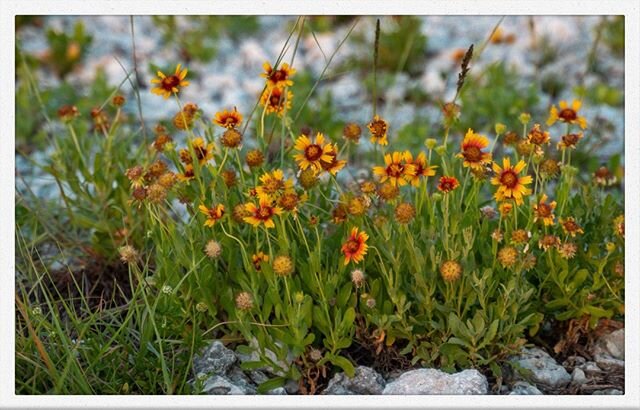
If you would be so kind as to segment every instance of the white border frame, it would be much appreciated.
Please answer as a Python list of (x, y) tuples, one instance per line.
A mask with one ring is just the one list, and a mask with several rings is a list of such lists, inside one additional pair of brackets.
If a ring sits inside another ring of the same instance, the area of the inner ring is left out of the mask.
[(317, 396), (36, 396), (15, 396), (15, 345), (14, 280), (15, 263), (14, 224), (2, 223), (1, 232), (6, 244), (0, 248), (2, 260), (0, 295), (0, 370), (0, 407), (19, 408), (107, 408), (124, 407), (157, 409), (180, 407), (201, 408), (245, 408), (258, 407), (275, 409), (294, 408), (437, 408), (585, 408), (640, 408), (640, 356), (639, 352), (640, 322), (640, 271), (640, 215), (631, 200), (640, 198), (640, 47), (640, 3), (636, 0), (539, 0), (535, 1), (465, 0), (405, 0), (400, 4), (387, 0), (360, 0), (356, 1), (334, 0), (312, 1), (286, 0), (235, 1), (161, 0), (111, 0), (107, 1), (85, 0), (48, 1), (44, 0), (13, 0), (2, 4), (2, 14), (0, 18), (0, 36), (3, 40), (0, 71), (0, 138), (4, 162), (0, 160), (0, 178), (1, 186), (0, 215), (9, 215), (9, 222), (15, 217), (14, 167), (15, 123), (15, 15), (28, 14), (50, 15), (63, 14), (86, 15), (211, 14), (236, 15), (250, 14), (267, 15), (375, 15), (394, 14), (419, 15), (625, 15), (625, 180), (626, 248), (626, 387), (624, 396)]

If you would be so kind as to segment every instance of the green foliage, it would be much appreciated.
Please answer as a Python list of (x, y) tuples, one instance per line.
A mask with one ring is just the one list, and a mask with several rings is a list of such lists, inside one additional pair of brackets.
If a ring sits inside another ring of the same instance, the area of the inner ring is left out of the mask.
[(163, 38), (167, 45), (177, 47), (182, 57), (188, 62), (192, 60), (207, 62), (212, 60), (216, 54), (216, 45), (220, 38), (227, 36), (236, 40), (242, 37), (254, 33), (260, 27), (256, 16), (238, 16), (232, 19), (221, 16), (189, 16), (189, 24), (179, 24), (177, 16), (152, 16), (153, 20), (157, 28), (161, 31)]
[(504, 62), (498, 62), (491, 65), (482, 73), (468, 77), (465, 86), (466, 91), (461, 95), (461, 104), (464, 114), (461, 118), (459, 125), (455, 128), (464, 133), (468, 128), (479, 129), (492, 129), (496, 122), (504, 123), (511, 129), (518, 128), (517, 117), (521, 112), (527, 112), (538, 103), (539, 99), (535, 84), (524, 84), (520, 81), (516, 70), (508, 67)]
[(93, 40), (91, 35), (86, 34), (84, 24), (79, 21), (75, 25), (72, 33), (60, 32), (53, 29), (48, 29), (46, 35), (49, 48), (45, 61), (57, 74), (60, 78), (64, 78), (68, 74), (82, 61)]
[(624, 56), (625, 42), (625, 16), (615, 16), (612, 18), (605, 21), (603, 31), (603, 40), (614, 54), (620, 57)]
[[(244, 370), (267, 369), (272, 378), (258, 387), (260, 393), (308, 376), (309, 371), (355, 372), (355, 349), (391, 350), (420, 366), (437, 366), (448, 371), (470, 367), (490, 369), (499, 379), (503, 360), (536, 334), (546, 317), (562, 321), (589, 317), (593, 327), (600, 318), (624, 319), (624, 241), (622, 193), (612, 179), (603, 185), (592, 177), (602, 160), (587, 154), (593, 143), (587, 133), (575, 151), (542, 143), (537, 153), (525, 154), (501, 143), (506, 129), (530, 132), (530, 124), (519, 114), (530, 111), (536, 123), (544, 124), (547, 113), (536, 113), (538, 87), (521, 83), (515, 70), (497, 62), (480, 73), (470, 73), (460, 97), (461, 116), (450, 114), (440, 125), (418, 117), (399, 129), (390, 124), (392, 146), (365, 147), (341, 137), (345, 120), (331, 92), (307, 97), (323, 79), (300, 71), (292, 78), (293, 84), (277, 91), (294, 95), (292, 107), (275, 112), (259, 102), (253, 115), (244, 112), (243, 123), (229, 130), (206, 120), (215, 114), (183, 110), (181, 89), (166, 103), (183, 112), (183, 125), (169, 118), (151, 146), (132, 111), (113, 103), (114, 90), (100, 73), (88, 94), (80, 94), (66, 85), (41, 91), (30, 69), (34, 62), (25, 57), (19, 68), (16, 107), (27, 118), (18, 128), (18, 137), (24, 145), (42, 144), (54, 151), (44, 164), (33, 164), (56, 181), (61, 199), (43, 203), (27, 189), (16, 192), (17, 291), (16, 372), (22, 376), (15, 387), (21, 393), (84, 394), (107, 393), (185, 394), (201, 392), (201, 379), (190, 385), (193, 354), (214, 337), (252, 359), (241, 364)], [(60, 261), (72, 272), (74, 260), (106, 259), (114, 267), (119, 255), (126, 266), (132, 295), (123, 306), (95, 309), (84, 296), (72, 303), (52, 288), (52, 260)], [(426, 40), (412, 16), (392, 19), (393, 30), (380, 36), (379, 89), (392, 86), (397, 72), (416, 73), (426, 51)], [(256, 21), (199, 17), (186, 29), (173, 17), (156, 17), (167, 42), (181, 48), (184, 57), (205, 60), (215, 57), (215, 38), (240, 36), (239, 25)], [(472, 170), (454, 138), (468, 130), (494, 129), (483, 152), (493, 157)], [(520, 202), (495, 195), (505, 157), (531, 178)], [(308, 155), (301, 133), (307, 127), (328, 137), (320, 150), (325, 157), (306, 167), (297, 155)], [(542, 224), (535, 216), (543, 193), (556, 202), (554, 224)], [(620, 104), (616, 90), (578, 90), (602, 103)], [(362, 260), (346, 258), (355, 247), (354, 228), (368, 235)], [(546, 176), (540, 167), (545, 158), (559, 161), (560, 176)], [(561, 219), (573, 217), (583, 230), (574, 237), (564, 231)], [(256, 149), (267, 159), (259, 165), (247, 166), (248, 151)], [(373, 177), (363, 177), (367, 190), (353, 169), (374, 164)], [(620, 156), (611, 157), (607, 165), (620, 179)], [(450, 192), (438, 182), (443, 175), (458, 180)], [(74, 104), (80, 115), (60, 115), (64, 104)], [(578, 131), (575, 125), (556, 124), (553, 133)], [(303, 184), (304, 168), (314, 170), (315, 184)], [(229, 145), (227, 137), (241, 132), (244, 145)], [(428, 103), (430, 98), (413, 89), (409, 98)], [(554, 236), (549, 250), (539, 245), (546, 235)], [(420, 153), (423, 171), (432, 165), (434, 173), (417, 174)], [(311, 21), (320, 27), (335, 23), (319, 19)], [(561, 249), (575, 243), (575, 256)], [(515, 231), (525, 231), (524, 239), (515, 240)], [(169, 137), (162, 148), (157, 146), (161, 136)], [(48, 246), (60, 253), (40, 254)], [(369, 139), (366, 124), (362, 124), (363, 139)], [(513, 210), (495, 211), (507, 202)], [(348, 160), (346, 168), (330, 170)]]
[[(378, 55), (378, 69), (382, 72), (397, 73), (402, 72), (411, 75), (416, 75), (422, 72), (426, 57), (428, 41), (427, 37), (422, 33), (420, 28), (421, 24), (419, 18), (414, 16), (394, 16), (385, 18), (385, 22), (391, 30), (382, 29), (379, 42)], [(368, 68), (373, 66), (373, 50), (369, 55), (365, 55), (345, 64), (348, 66), (354, 66), (362, 68)], [(355, 34), (353, 41), (365, 49), (373, 49), (373, 44), (362, 34)]]

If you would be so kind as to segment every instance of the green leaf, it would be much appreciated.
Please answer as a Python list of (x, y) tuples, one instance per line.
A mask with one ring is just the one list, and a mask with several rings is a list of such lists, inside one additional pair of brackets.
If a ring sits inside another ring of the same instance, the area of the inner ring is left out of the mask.
[(248, 361), (241, 363), (240, 367), (244, 370), (253, 370), (268, 366), (266, 362), (262, 361)]
[(330, 358), (331, 363), (341, 368), (345, 373), (348, 377), (354, 377), (355, 373), (355, 369), (352, 363), (347, 359), (345, 357), (332, 355)]
[(343, 318), (339, 327), (339, 331), (342, 332), (347, 329), (354, 326), (355, 317), (356, 315), (355, 311), (353, 307), (349, 307), (344, 314)]
[(286, 382), (286, 378), (282, 377), (277, 377), (266, 381), (260, 384), (257, 389), (257, 393), (262, 394), (266, 393), (271, 390), (280, 387), (284, 386), (285, 382)]

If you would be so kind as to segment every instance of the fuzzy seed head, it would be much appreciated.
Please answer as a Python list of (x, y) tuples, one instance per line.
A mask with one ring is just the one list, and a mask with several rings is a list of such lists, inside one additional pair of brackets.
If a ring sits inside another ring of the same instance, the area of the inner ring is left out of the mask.
[(518, 252), (516, 248), (511, 246), (508, 246), (501, 248), (497, 255), (498, 260), (504, 268), (508, 268), (513, 267), (516, 263), (518, 259)]
[(238, 148), (242, 143), (242, 134), (234, 128), (230, 128), (225, 131), (222, 136), (220, 140), (222, 145), (228, 148)]
[(415, 207), (411, 204), (406, 202), (398, 205), (395, 210), (395, 217), (397, 222), (401, 224), (407, 224), (412, 221), (415, 216), (416, 212)]
[(255, 149), (248, 152), (247, 151), (246, 158), (246, 162), (249, 167), (257, 167), (261, 166), (264, 162), (264, 156), (263, 152), (257, 149)]
[(343, 130), (343, 134), (345, 139), (349, 140), (356, 143), (358, 142), (362, 134), (362, 130), (360, 126), (358, 124), (354, 123), (349, 123), (347, 124), (346, 124)]
[(451, 283), (456, 281), (460, 278), (462, 271), (462, 267), (457, 261), (451, 260), (446, 260), (441, 264), (440, 269), (440, 273), (442, 278), (445, 282), (449, 282)]
[(351, 279), (353, 283), (356, 288), (360, 288), (364, 285), (365, 281), (365, 276), (362, 270), (358, 269), (356, 269), (351, 272)]
[(307, 190), (313, 188), (318, 182), (318, 178), (315, 171), (312, 167), (310, 167), (300, 172), (298, 179), (301, 186)]
[(130, 245), (126, 245), (119, 248), (119, 252), (121, 261), (128, 264), (132, 264), (136, 262), (138, 259), (139, 255), (138, 251), (132, 246)]
[(282, 277), (288, 276), (293, 273), (294, 269), (294, 265), (292, 260), (289, 256), (283, 255), (278, 255), (273, 261), (272, 266), (275, 274)]
[(222, 249), (220, 243), (214, 240), (209, 240), (211, 241), (208, 241), (205, 247), (205, 253), (208, 257), (212, 259), (216, 259), (220, 256)]
[(252, 309), (253, 307), (253, 299), (252, 295), (248, 292), (242, 292), (237, 295), (235, 300), (237, 308), (242, 311), (248, 311)]

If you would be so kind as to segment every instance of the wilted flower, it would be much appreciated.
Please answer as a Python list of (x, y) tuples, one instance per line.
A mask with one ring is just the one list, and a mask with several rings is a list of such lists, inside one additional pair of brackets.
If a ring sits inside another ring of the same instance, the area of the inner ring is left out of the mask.
[(583, 137), (583, 132), (577, 133), (572, 133), (561, 136), (561, 141), (557, 144), (558, 149), (575, 149), (577, 144)]
[(546, 251), (551, 248), (557, 248), (560, 244), (560, 239), (556, 236), (551, 234), (547, 234), (540, 238), (538, 244), (539, 248), (543, 249)]
[(370, 140), (372, 143), (376, 143), (383, 146), (388, 145), (387, 133), (388, 131), (388, 123), (383, 119), (376, 114), (373, 119), (367, 126), (370, 132)]
[(361, 128), (358, 124), (354, 123), (350, 123), (346, 124), (343, 130), (343, 134), (344, 138), (355, 143), (358, 143), (362, 133), (362, 129)]
[(584, 232), (580, 225), (576, 221), (574, 217), (568, 217), (566, 218), (560, 218), (560, 225), (562, 226), (564, 233), (573, 237), (577, 234), (583, 234)]
[(223, 134), (220, 139), (222, 145), (227, 148), (239, 148), (242, 143), (242, 134), (234, 128), (228, 128)]
[(396, 221), (401, 224), (407, 224), (412, 221), (415, 216), (416, 212), (415, 207), (411, 204), (406, 202), (398, 205), (395, 209), (395, 213)]
[(575, 243), (570, 242), (566, 242), (561, 244), (558, 246), (558, 252), (562, 258), (567, 259), (571, 259), (575, 256), (577, 251), (577, 247)]
[(534, 218), (534, 222), (540, 221), (543, 222), (544, 226), (549, 226), (554, 224), (554, 220), (555, 216), (553, 212), (556, 207), (556, 201), (554, 201), (547, 203), (548, 196), (544, 193), (538, 202), (538, 203), (533, 205)]

